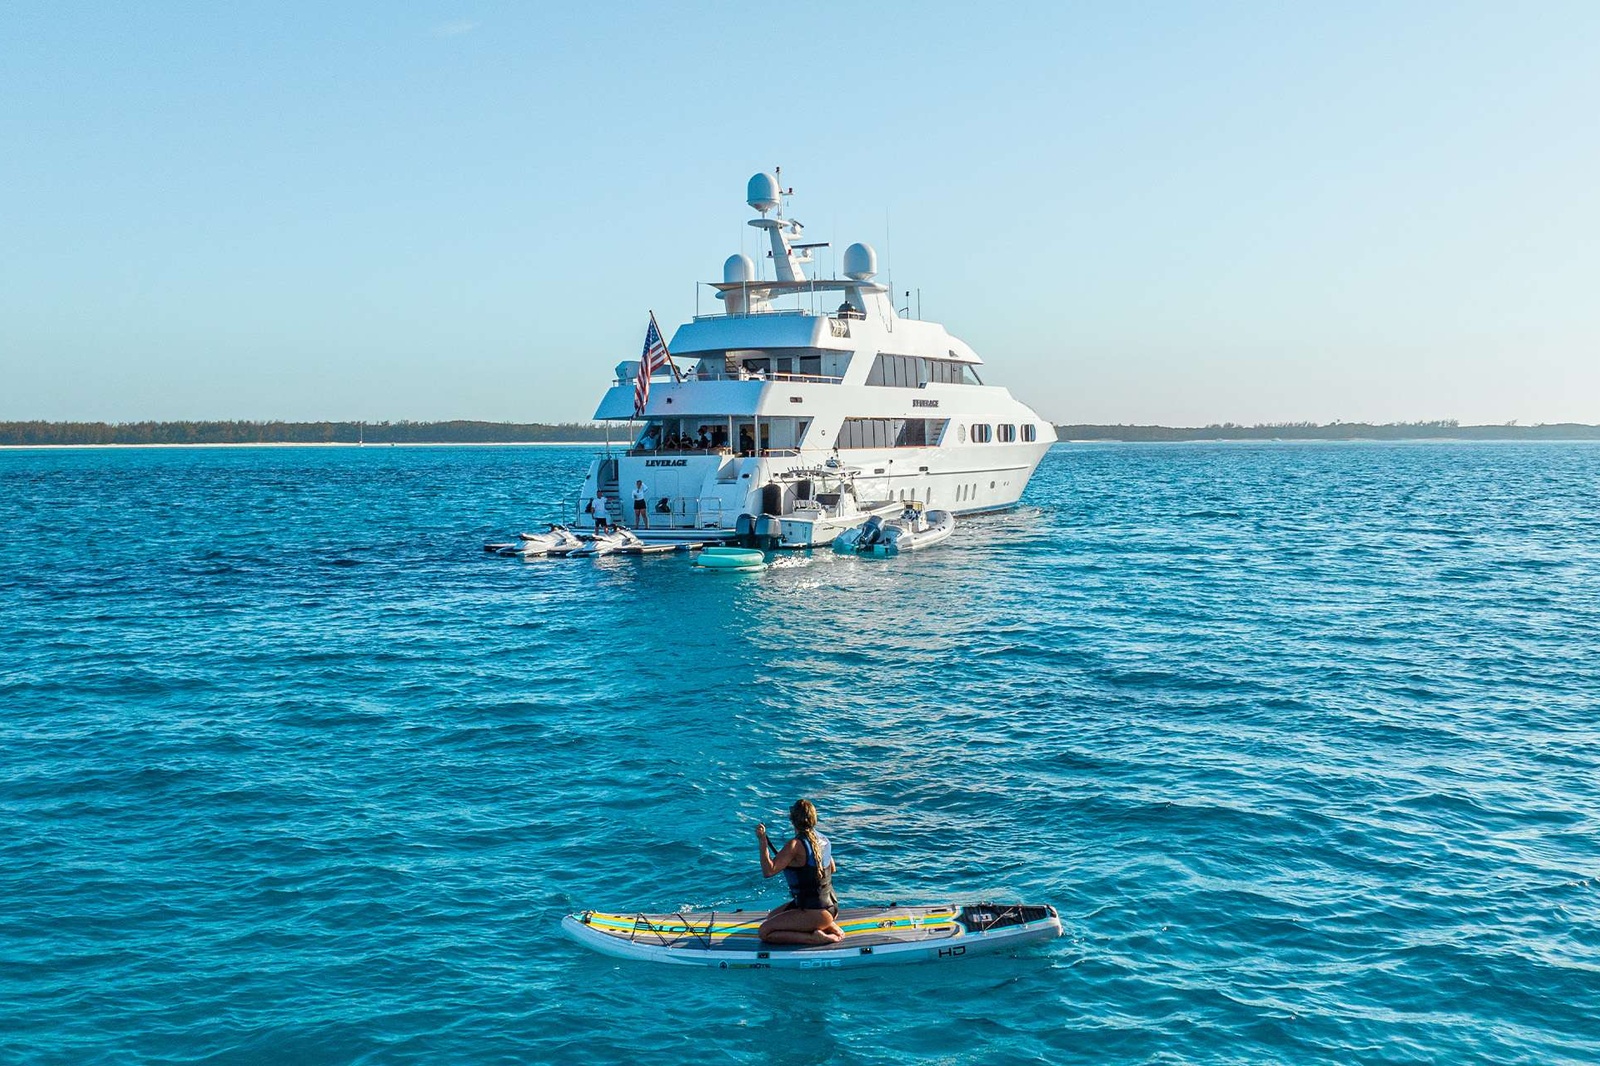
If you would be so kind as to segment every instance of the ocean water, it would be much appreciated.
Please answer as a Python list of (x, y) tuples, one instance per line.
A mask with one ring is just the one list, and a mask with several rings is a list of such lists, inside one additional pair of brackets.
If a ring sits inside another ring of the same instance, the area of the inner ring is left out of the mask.
[[(1597, 1062), (1600, 1052), (1600, 444), (1058, 445), (1014, 513), (965, 521), (947, 546), (895, 561), (788, 555), (760, 574), (700, 574), (681, 557), (523, 562), (483, 554), (485, 538), (535, 526), (574, 491), (591, 452), (583, 447), (0, 451), (0, 1061), (27, 1063)], [(1056, 905), (1067, 934), (1044, 949), (945, 964), (831, 973), (705, 972), (604, 959), (559, 938), (558, 918), (575, 909), (773, 906), (782, 892), (758, 876), (753, 823), (776, 825), (798, 794), (818, 802), (846, 901), (1022, 900)]]

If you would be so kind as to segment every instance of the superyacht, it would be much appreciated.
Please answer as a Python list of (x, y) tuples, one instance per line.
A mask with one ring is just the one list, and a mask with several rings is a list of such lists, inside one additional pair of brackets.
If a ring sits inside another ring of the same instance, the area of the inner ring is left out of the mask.
[[(722, 308), (681, 325), (665, 345), (652, 315), (642, 358), (621, 364), (593, 417), (624, 430), (591, 465), (577, 503), (577, 520), (589, 520), (600, 502), (606, 520), (651, 543), (745, 539), (757, 532), (769, 545), (799, 548), (826, 544), (872, 515), (898, 513), (909, 504), (967, 515), (1014, 507), (1056, 434), (1052, 425), (1001, 387), (982, 382), (980, 356), (940, 325), (897, 313), (890, 288), (878, 280), (877, 255), (867, 243), (852, 244), (843, 252), (843, 278), (807, 277), (817, 243), (805, 242), (801, 223), (785, 216), (780, 177), (762, 172), (748, 181), (747, 202), (759, 215), (747, 223), (765, 234), (772, 277), (759, 276), (754, 260), (742, 253), (729, 257), (715, 291)], [(646, 497), (642, 512), (636, 509), (635, 489)]]

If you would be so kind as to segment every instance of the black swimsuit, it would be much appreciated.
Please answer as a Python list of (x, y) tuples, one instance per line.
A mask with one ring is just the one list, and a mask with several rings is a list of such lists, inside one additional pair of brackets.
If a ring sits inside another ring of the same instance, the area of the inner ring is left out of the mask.
[(818, 858), (813, 852), (809, 840), (801, 836), (801, 842), (806, 854), (806, 865), (785, 868), (784, 873), (793, 897), (792, 907), (803, 910), (826, 910), (836, 916), (838, 909), (838, 902), (831, 883), (831, 873), (819, 865)]

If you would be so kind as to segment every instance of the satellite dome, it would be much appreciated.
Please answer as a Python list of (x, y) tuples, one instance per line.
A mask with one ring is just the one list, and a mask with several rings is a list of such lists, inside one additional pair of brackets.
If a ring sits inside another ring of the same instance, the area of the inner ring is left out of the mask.
[(779, 192), (777, 180), (770, 174), (763, 172), (755, 175), (750, 179), (747, 188), (747, 203), (753, 208), (764, 214), (779, 205)]
[(736, 254), (728, 257), (724, 265), (724, 282), (729, 283), (740, 283), (755, 280), (755, 268), (753, 260), (749, 256), (742, 254)]
[(860, 242), (849, 245), (843, 255), (843, 270), (846, 276), (857, 281), (870, 280), (877, 272), (876, 253), (870, 245)]

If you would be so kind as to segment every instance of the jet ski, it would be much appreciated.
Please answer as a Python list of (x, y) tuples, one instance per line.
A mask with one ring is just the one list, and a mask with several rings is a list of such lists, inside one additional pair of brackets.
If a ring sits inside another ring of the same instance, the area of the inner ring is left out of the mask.
[(534, 557), (552, 555), (564, 555), (582, 546), (584, 542), (563, 525), (552, 523), (545, 534), (518, 533), (515, 542), (485, 544), (485, 550), (505, 556)]
[(566, 554), (570, 557), (598, 557), (624, 550), (643, 548), (645, 543), (625, 527), (612, 525), (596, 531), (591, 538)]

